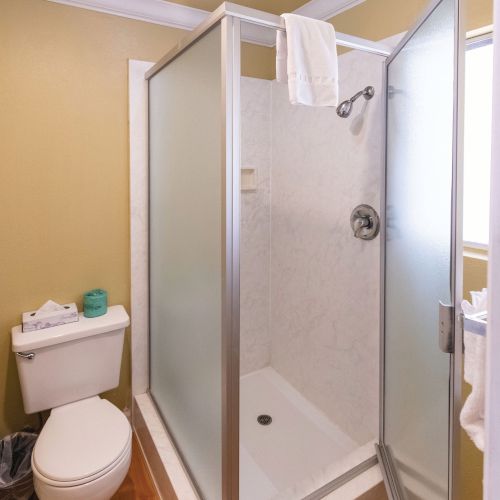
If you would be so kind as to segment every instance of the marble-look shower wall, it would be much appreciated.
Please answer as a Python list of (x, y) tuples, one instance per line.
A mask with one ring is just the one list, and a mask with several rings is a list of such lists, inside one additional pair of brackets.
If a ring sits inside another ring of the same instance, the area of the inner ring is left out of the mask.
[(241, 133), (242, 155), (241, 162), (242, 168), (255, 168), (257, 177), (257, 189), (241, 192), (240, 277), (241, 282), (240, 335), (240, 371), (242, 375), (270, 365), (270, 335), (269, 331), (270, 283), (270, 181), (271, 159), (271, 81), (252, 78), (241, 77)]
[(339, 57), (340, 91), (341, 99), (346, 99), (369, 84), (375, 86), (375, 96), (371, 101), (358, 100), (349, 119), (340, 119), (333, 109), (290, 106), (286, 86), (272, 82), (272, 99), (271, 293), (270, 297), (271, 365), (316, 406), (360, 444), (376, 437), (378, 426), (379, 336), (379, 255), (380, 239), (365, 241), (354, 238), (350, 225), (350, 214), (354, 207), (363, 203), (379, 208), (382, 132), (382, 59), (377, 56), (353, 51)]

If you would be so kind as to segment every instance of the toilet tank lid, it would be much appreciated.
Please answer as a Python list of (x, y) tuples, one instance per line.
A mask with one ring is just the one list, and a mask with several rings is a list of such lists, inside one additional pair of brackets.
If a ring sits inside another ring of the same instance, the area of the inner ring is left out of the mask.
[(101, 316), (93, 318), (87, 318), (83, 316), (83, 312), (79, 314), (79, 321), (53, 327), (30, 332), (22, 332), (22, 326), (19, 325), (12, 328), (12, 350), (15, 352), (22, 352), (54, 345), (87, 337), (125, 328), (131, 323), (128, 315), (123, 306), (118, 305), (108, 307), (107, 313)]

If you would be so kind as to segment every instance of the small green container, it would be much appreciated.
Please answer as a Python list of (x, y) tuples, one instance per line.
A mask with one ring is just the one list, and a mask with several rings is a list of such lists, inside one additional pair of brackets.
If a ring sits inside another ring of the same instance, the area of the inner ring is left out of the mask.
[(107, 312), (107, 291), (100, 289), (94, 289), (84, 293), (83, 300), (84, 317), (90, 318), (97, 317), (103, 315)]

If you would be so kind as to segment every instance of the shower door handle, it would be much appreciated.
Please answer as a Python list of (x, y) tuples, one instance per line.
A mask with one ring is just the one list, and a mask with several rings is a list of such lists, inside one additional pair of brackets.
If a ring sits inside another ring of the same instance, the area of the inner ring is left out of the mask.
[(439, 301), (439, 346), (442, 352), (450, 354), (454, 352), (454, 326), (455, 306), (444, 304), (443, 302)]

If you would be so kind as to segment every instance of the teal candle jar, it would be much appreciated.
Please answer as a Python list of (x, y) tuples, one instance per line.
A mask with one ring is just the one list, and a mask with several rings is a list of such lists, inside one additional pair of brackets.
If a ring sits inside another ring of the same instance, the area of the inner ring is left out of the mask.
[(88, 318), (92, 318), (97, 317), (103, 315), (107, 312), (107, 291), (100, 289), (94, 289), (84, 293), (83, 302), (84, 316)]

